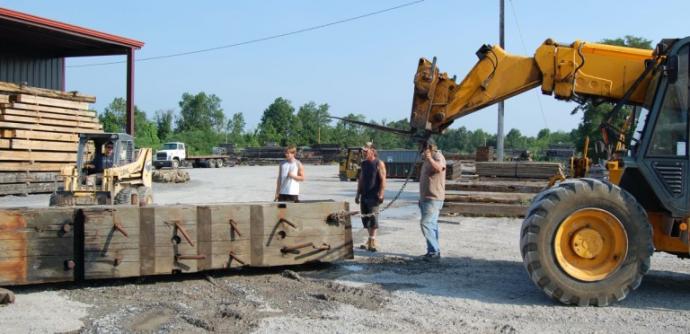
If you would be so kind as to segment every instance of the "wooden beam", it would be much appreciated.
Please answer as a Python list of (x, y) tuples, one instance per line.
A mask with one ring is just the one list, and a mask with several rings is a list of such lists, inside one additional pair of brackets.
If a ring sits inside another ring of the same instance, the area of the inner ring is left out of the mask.
[(546, 185), (526, 184), (520, 184), (516, 183), (512, 184), (496, 183), (481, 182), (473, 183), (449, 183), (446, 184), (446, 190), (484, 192), (501, 192), (524, 193), (539, 193), (544, 189)]
[(73, 162), (67, 163), (51, 163), (33, 162), (35, 163), (27, 162), (0, 162), (0, 170), (5, 172), (20, 171), (35, 171), (39, 172), (44, 171), (60, 171), (64, 167), (69, 166), (74, 164)]
[(26, 172), (12, 172), (8, 173), (2, 172), (4, 173), (0, 173), (0, 183), (4, 184), (9, 183), (32, 182), (53, 182), (58, 180), (59, 173), (41, 172), (28, 173)]
[(60, 108), (56, 107), (44, 106), (29, 104), (18, 103), (14, 102), (6, 105), (5, 107), (8, 108), (26, 110), (45, 112), (51, 113), (62, 114), (83, 116), (88, 117), (92, 117), (96, 118), (97, 116), (96, 111), (84, 110), (77, 110)]
[(0, 121), (0, 128), (11, 129), (21, 129), (41, 131), (52, 132), (73, 133), (71, 134), (86, 133), (101, 133), (104, 131), (97, 129), (78, 128), (72, 127), (67, 127), (55, 126), (32, 124), (12, 122)]
[(476, 216), (479, 217), (524, 217), (529, 207), (528, 205), (512, 204), (486, 203), (445, 203), (440, 214), (447, 215)]
[(0, 109), (0, 113), (6, 115), (21, 116), (41, 118), (47, 118), (52, 119), (72, 121), (90, 123), (96, 123), (100, 124), (97, 118), (93, 117), (88, 117), (75, 115), (71, 115), (33, 111), (23, 110), (8, 108)]
[(42, 105), (47, 106), (59, 107), (71, 109), (85, 110), (89, 110), (89, 103), (84, 102), (72, 101), (62, 99), (37, 96), (22, 94), (18, 94), (15, 98), (17, 102)]
[(34, 124), (51, 125), (69, 127), (92, 129), (101, 129), (102, 127), (100, 123), (86, 122), (73, 121), (57, 120), (48, 118), (36, 117), (31, 117), (17, 116), (2, 114), (4, 115), (0, 115), (0, 120), (10, 122), (17, 122)]
[(43, 152), (22, 151), (8, 150), (0, 150), (0, 160), (5, 161), (48, 161), (71, 162), (76, 161), (76, 153), (65, 153)]
[[(6, 139), (0, 139), (0, 148), (6, 148), (26, 150), (39, 151), (56, 151), (76, 153), (78, 149), (78, 143), (63, 142), (43, 141), (32, 140), (14, 139), (10, 140)], [(3, 147), (3, 141), (9, 141), (9, 147)]]
[(75, 91), (69, 92), (33, 87), (6, 82), (0, 82), (0, 91), (11, 93), (25, 93), (27, 94), (53, 98), (64, 99), (75, 101), (91, 103), (95, 103), (97, 99), (93, 96), (84, 95)]
[(27, 130), (7, 129), (0, 129), (0, 137), (4, 138), (23, 139), (32, 140), (30, 139), (41, 140), (59, 141), (66, 142), (70, 142), (74, 143), (78, 142), (78, 136), (74, 134), (57, 133), (53, 132), (31, 131)]

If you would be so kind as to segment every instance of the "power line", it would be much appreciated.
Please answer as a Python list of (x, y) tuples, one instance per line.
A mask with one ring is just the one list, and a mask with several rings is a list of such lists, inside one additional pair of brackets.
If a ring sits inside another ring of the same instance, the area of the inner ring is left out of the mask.
[[(523, 48), (523, 52), (527, 53), (527, 50), (521, 30), (517, 17), (514, 5), (512, 0), (509, 0), (511, 8), (511, 11), (513, 15), (520, 39)], [(548, 124), (543, 107), (541, 99), (541, 97), (538, 92), (535, 92), (541, 114), (546, 128), (549, 128)]]
[[(155, 56), (144, 58), (136, 59), (137, 62), (156, 60), (209, 52), (262, 42), (289, 36), (326, 28), (332, 26), (357, 20), (381, 14), (421, 3), (427, 0), (417, 0), (372, 12), (327, 23), (308, 27), (284, 33), (262, 37), (241, 42), (213, 47), (209, 48), (183, 52), (165, 55)], [(125, 63), (125, 61), (115, 61), (113, 62), (106, 62), (66, 66), (72, 68), (99, 66), (118, 64)]]

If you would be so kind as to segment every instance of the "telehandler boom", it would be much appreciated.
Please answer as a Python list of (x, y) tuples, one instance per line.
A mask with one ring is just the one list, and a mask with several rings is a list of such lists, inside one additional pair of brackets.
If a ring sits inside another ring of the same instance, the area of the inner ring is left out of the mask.
[(521, 228), (520, 247), (524, 265), (532, 281), (549, 296), (566, 304), (603, 306), (624, 299), (629, 292), (637, 288), (650, 266), (650, 258), (655, 249), (685, 258), (690, 256), (688, 226), (690, 219), (688, 132), (690, 56), (690, 38), (662, 40), (653, 51), (577, 41), (571, 44), (561, 44), (548, 39), (537, 49), (533, 57), (513, 56), (497, 46), (484, 45), (476, 52), (479, 60), (460, 83), (437, 69), (436, 61), (420, 60), (414, 80), (414, 96), (410, 121), (414, 135), (426, 139), (430, 134), (442, 133), (454, 120), (536, 87), (546, 94), (564, 100), (616, 103), (609, 121), (627, 105), (635, 106), (622, 130), (606, 121), (601, 126), (604, 141), (610, 149), (610, 158), (606, 165), (610, 175), (608, 181), (586, 178), (566, 180), (534, 197)]

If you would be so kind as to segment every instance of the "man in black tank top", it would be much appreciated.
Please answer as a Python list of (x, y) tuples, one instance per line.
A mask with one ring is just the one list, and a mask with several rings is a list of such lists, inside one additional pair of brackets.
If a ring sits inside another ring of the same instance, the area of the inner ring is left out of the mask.
[(376, 233), (379, 226), (378, 221), (378, 207), (383, 201), (386, 182), (386, 171), (385, 164), (381, 161), (377, 159), (377, 153), (372, 143), (368, 143), (361, 149), (365, 158), (362, 162), (358, 182), (358, 187), (355, 202), (360, 204), (360, 210), (363, 215), (362, 220), (363, 226), (368, 229), (369, 236), (368, 241), (359, 247), (376, 252), (378, 245), (376, 239)]

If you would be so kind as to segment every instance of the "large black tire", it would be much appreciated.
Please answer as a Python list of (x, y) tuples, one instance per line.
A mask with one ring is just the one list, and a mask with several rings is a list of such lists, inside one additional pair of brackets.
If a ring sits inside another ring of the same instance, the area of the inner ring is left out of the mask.
[(223, 160), (221, 159), (216, 159), (215, 162), (215, 168), (219, 168), (223, 167)]
[[(550, 297), (563, 303), (584, 306), (590, 305), (605, 306), (625, 298), (629, 292), (639, 287), (643, 276), (650, 269), (650, 258), (653, 252), (652, 233), (646, 213), (633, 196), (626, 191), (613, 184), (593, 179), (578, 179), (566, 181), (539, 194), (534, 200), (522, 225), (520, 245), (523, 263), (532, 281)], [(584, 209), (595, 209), (615, 217), (620, 223), (627, 239), (627, 251), (625, 257), (618, 266), (603, 278), (591, 281), (581, 280), (567, 273), (558, 262), (555, 243), (558, 229), (567, 217)]]
[(114, 205), (139, 205), (139, 199), (138, 201), (139, 196), (135, 189), (129, 187), (125, 187), (118, 192), (115, 197), (113, 201)]
[(153, 204), (153, 193), (151, 187), (142, 186), (137, 189), (139, 204), (139, 206), (148, 206)]

